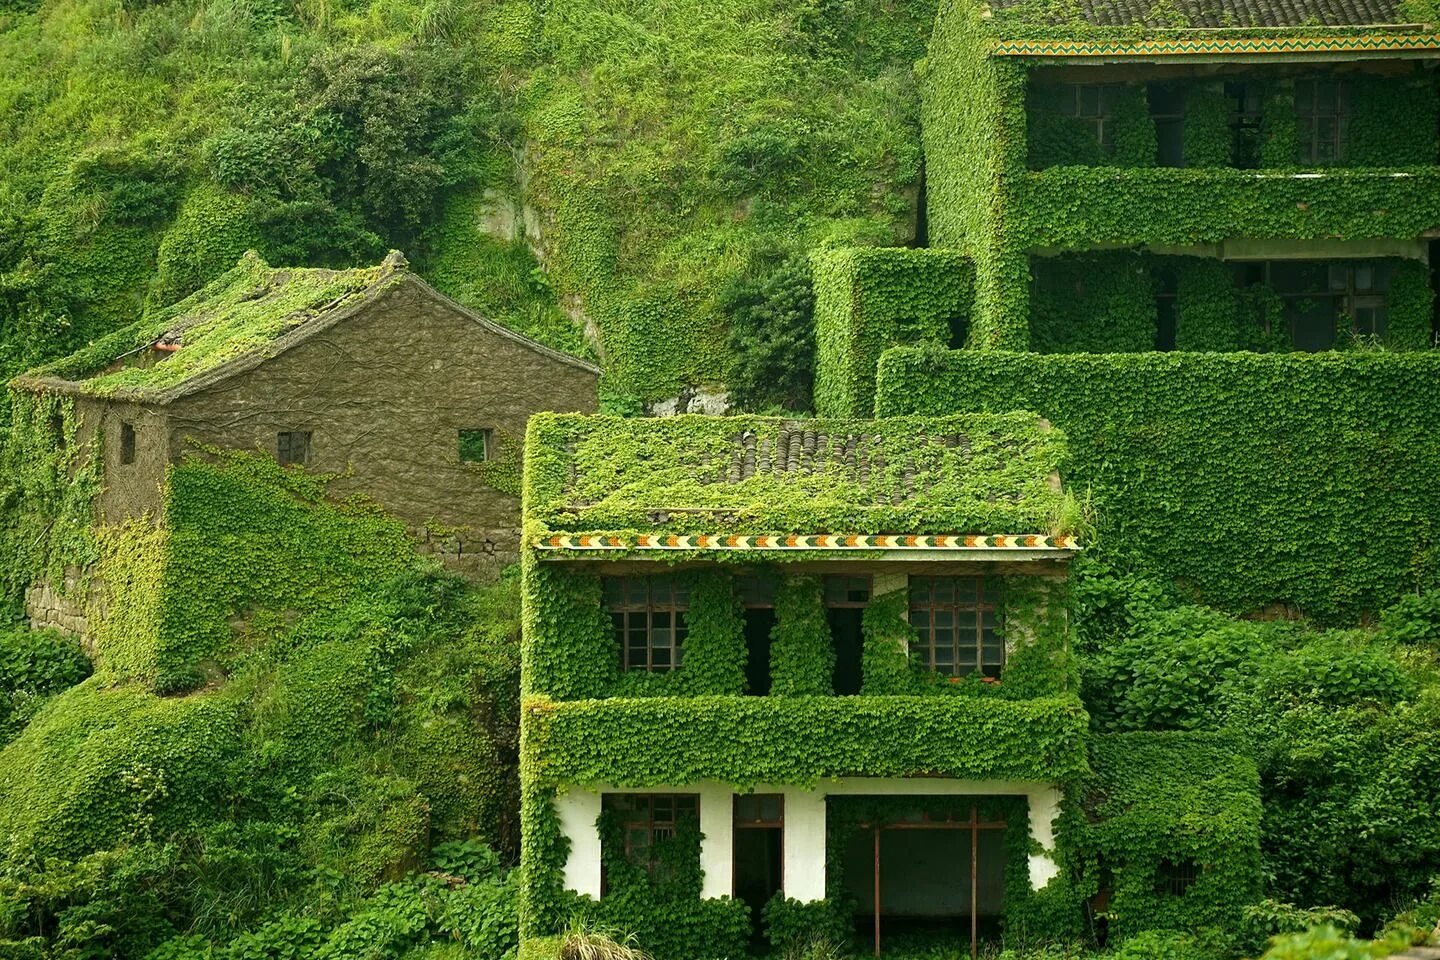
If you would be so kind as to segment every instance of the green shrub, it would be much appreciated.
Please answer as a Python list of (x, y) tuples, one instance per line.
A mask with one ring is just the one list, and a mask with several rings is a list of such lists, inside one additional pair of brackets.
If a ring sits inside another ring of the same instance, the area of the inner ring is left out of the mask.
[(735, 280), (720, 292), (719, 307), (729, 324), (729, 351), (731, 364), (727, 379), (731, 402), (737, 409), (756, 412), (777, 408), (790, 411), (811, 410), (815, 364), (814, 295), (808, 258), (792, 255), (763, 277)]
[(1345, 934), (1354, 934), (1361, 919), (1352, 912), (1339, 907), (1319, 907), (1305, 908), (1267, 898), (1259, 903), (1246, 906), (1242, 914), (1241, 932), (1248, 951), (1255, 954), (1260, 953), (1271, 939), (1283, 935), (1303, 933), (1313, 927), (1327, 926)]
[(1414, 594), (1407, 594), (1382, 614), (1381, 629), (1387, 638), (1397, 643), (1420, 646), (1429, 646), (1440, 650), (1440, 589)]

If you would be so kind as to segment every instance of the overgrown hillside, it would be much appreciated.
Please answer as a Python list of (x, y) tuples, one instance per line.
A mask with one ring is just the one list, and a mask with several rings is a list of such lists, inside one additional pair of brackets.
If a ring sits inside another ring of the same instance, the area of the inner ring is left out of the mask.
[[(658, 400), (688, 385), (724, 382), (733, 364), (725, 349), (728, 315), (743, 309), (746, 292), (818, 242), (904, 242), (915, 230), (919, 167), (918, 111), (911, 70), (930, 28), (934, 0), (747, 0), (738, 4), (515, 0), (378, 0), (372, 2), (213, 0), (130, 5), (114, 0), (12, 0), (0, 9), (0, 374), (64, 352), (195, 289), (252, 246), (276, 264), (350, 265), (375, 262), (391, 246), (406, 250), (422, 275), (486, 314), (570, 350), (596, 349), (607, 358), (614, 394)], [(781, 280), (807, 287), (805, 273), (791, 268)]]

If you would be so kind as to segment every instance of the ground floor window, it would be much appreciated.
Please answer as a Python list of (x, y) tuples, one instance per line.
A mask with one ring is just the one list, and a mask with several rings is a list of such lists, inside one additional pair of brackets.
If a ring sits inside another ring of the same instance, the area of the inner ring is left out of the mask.
[[(602, 817), (609, 817), (617, 832), (620, 845), (618, 852), (626, 862), (641, 869), (652, 878), (663, 878), (676, 865), (665, 857), (665, 847), (685, 826), (698, 827), (699, 797), (694, 794), (606, 794), (602, 799)], [(606, 885), (602, 877), (602, 887)]]

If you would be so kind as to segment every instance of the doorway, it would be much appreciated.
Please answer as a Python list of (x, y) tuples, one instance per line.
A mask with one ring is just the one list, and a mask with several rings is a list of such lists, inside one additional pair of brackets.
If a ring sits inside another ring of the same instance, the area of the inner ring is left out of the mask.
[(765, 904), (783, 888), (784, 797), (780, 794), (736, 795), (734, 802), (733, 845), (733, 896), (750, 907), (752, 947), (758, 952), (765, 947), (762, 914)]
[(771, 682), (770, 655), (772, 632), (776, 622), (775, 610), (770, 607), (756, 607), (744, 609), (744, 634), (747, 654), (746, 661), (746, 691), (749, 695), (764, 696), (769, 695)]
[(855, 695), (860, 694), (863, 680), (863, 615), (871, 597), (872, 583), (870, 577), (827, 575), (824, 579), (824, 595), (827, 618), (836, 659), (832, 682), (835, 695)]
[(996, 932), (1004, 905), (1005, 850), (1004, 820), (983, 820), (973, 805), (967, 811), (921, 812), (882, 824), (867, 824), (855, 832), (847, 843), (843, 870), (846, 888), (856, 907), (857, 935), (871, 942), (874, 955), (881, 956), (882, 942), (936, 936), (969, 940), (971, 958), (977, 958), (980, 940)]

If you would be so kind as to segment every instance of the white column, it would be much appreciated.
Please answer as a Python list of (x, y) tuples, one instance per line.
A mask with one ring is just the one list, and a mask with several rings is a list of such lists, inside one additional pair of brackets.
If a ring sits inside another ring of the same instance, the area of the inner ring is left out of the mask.
[(783, 862), (783, 890), (788, 898), (808, 902), (824, 899), (826, 878), (826, 797), (818, 791), (788, 788), (783, 791), (784, 799)]
[(1059, 867), (1049, 852), (1054, 846), (1054, 824), (1059, 812), (1060, 793), (1055, 787), (1050, 786), (1028, 791), (1031, 838), (1039, 843), (1045, 852), (1029, 855), (1030, 886), (1037, 891), (1059, 874)]
[(706, 899), (733, 896), (733, 820), (733, 792), (725, 784), (705, 783), (699, 786), (699, 816), (702, 835), (700, 858), (703, 875), (701, 896)]
[(556, 798), (555, 803), (562, 832), (571, 843), (563, 873), (566, 889), (599, 899), (601, 892), (601, 845), (597, 823), (601, 810), (601, 798), (599, 793), (574, 787)]

